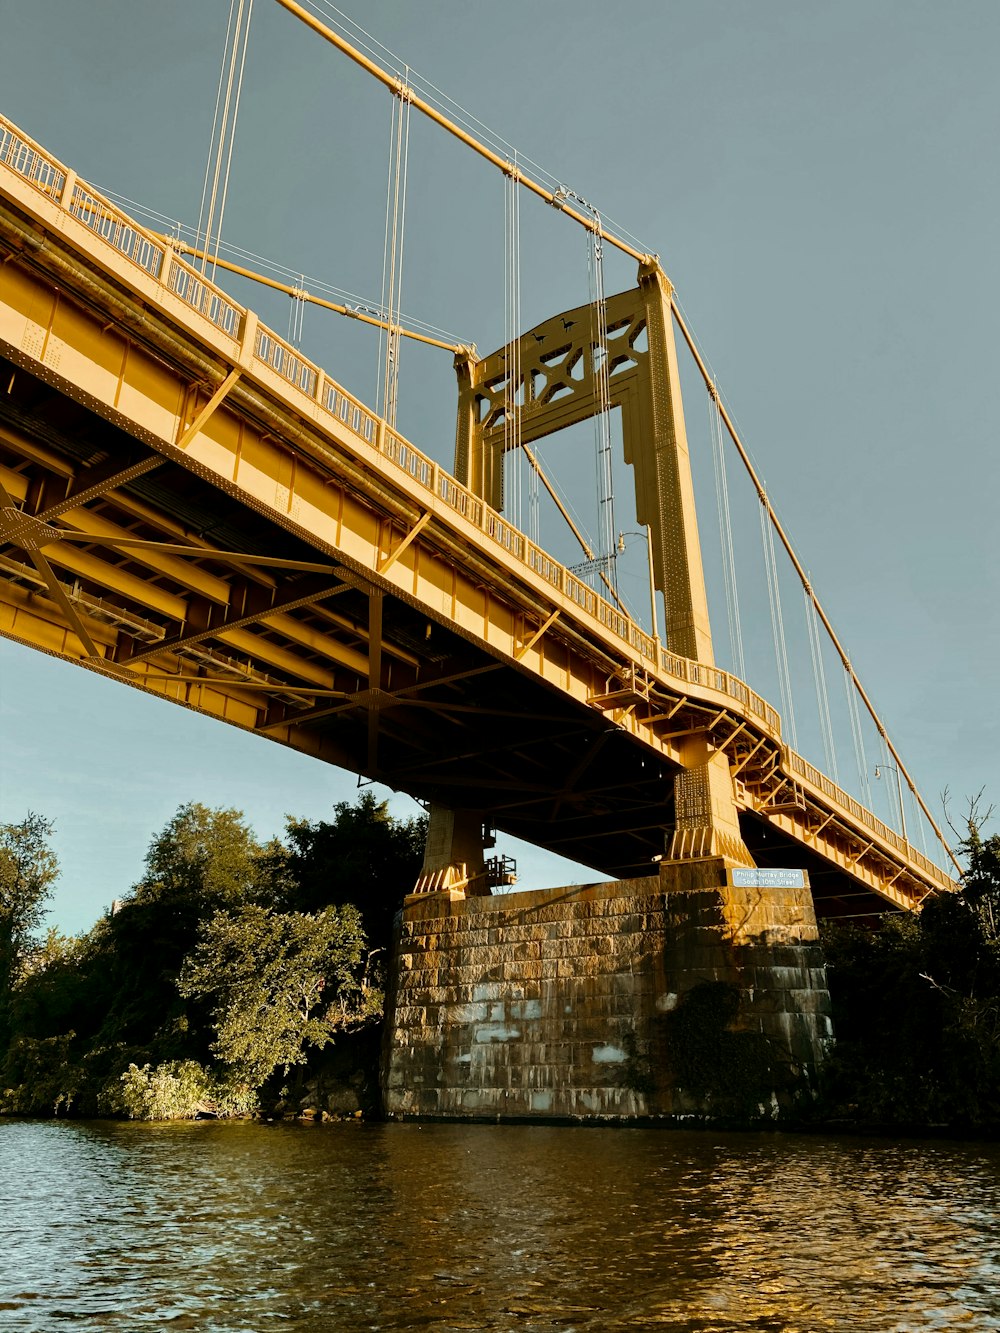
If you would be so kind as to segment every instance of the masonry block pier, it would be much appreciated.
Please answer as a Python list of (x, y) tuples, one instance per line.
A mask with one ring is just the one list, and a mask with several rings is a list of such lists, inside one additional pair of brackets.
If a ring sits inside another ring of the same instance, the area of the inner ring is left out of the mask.
[(731, 868), (722, 858), (662, 865), (659, 876), (490, 897), (465, 897), (451, 891), (409, 897), (401, 917), (384, 1071), (386, 1110), (391, 1117), (642, 1121), (705, 1117), (729, 1122), (792, 1118), (813, 1097), (818, 1069), (832, 1037), (829, 998), (810, 891), (803, 872)]

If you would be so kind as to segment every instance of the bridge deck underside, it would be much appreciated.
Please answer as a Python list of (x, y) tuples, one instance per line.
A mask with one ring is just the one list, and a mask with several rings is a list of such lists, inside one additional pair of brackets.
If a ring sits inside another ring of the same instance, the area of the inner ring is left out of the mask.
[[(666, 848), (673, 822), (673, 781), (693, 733), (726, 752), (734, 775), (743, 837), (760, 865), (809, 869), (820, 915), (853, 914), (910, 906), (949, 880), (939, 870), (782, 743), (779, 716), (741, 681), (665, 651), (300, 355), (163, 250), (156, 277), (99, 237), (86, 221), (14, 175), (0, 203), (0, 634), (426, 799), (483, 812), (501, 829), (616, 877), (645, 873)], [(130, 245), (139, 232), (119, 219)]]
[[(0, 357), (0, 374), (8, 391), (0, 400), (0, 475), (12, 497), (39, 515), (58, 516), (95, 541), (61, 541), (40, 547), (74, 611), (102, 655), (91, 661), (29, 554), (9, 543), (0, 547), (3, 611), (7, 635), (285, 743), (426, 800), (482, 809), (505, 831), (616, 877), (648, 872), (673, 822), (673, 764), (649, 752), (606, 716), (485, 652), (456, 631), (396, 596), (378, 591), (348, 568), (329, 562), (329, 573), (280, 565), (317, 565), (316, 549), (15, 364)], [(821, 913), (885, 911), (886, 903), (748, 812), (743, 833), (760, 865), (808, 864)], [(197, 556), (175, 554), (163, 547), (200, 548)]]

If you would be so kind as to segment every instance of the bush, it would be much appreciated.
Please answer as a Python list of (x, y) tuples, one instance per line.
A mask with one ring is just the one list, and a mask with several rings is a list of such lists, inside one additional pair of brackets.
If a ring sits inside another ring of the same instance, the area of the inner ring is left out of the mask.
[(194, 1118), (199, 1112), (212, 1105), (212, 1082), (205, 1070), (194, 1060), (164, 1062), (154, 1068), (147, 1064), (140, 1067), (133, 1063), (118, 1078), (107, 1083), (99, 1097), (99, 1105), (106, 1114), (119, 1115), (138, 1120), (170, 1120)]
[(0, 1113), (28, 1115), (57, 1115), (70, 1113), (84, 1080), (83, 1070), (70, 1059), (69, 1048), (75, 1034), (71, 1032), (62, 1035), (41, 1039), (18, 1037), (11, 1043), (3, 1069), (3, 1085), (0, 1089)]

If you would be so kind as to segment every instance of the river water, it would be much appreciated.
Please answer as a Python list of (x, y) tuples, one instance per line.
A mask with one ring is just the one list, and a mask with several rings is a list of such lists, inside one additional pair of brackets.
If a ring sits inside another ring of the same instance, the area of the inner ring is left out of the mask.
[(1000, 1330), (1000, 1146), (946, 1142), (523, 1126), (164, 1124), (0, 1121), (0, 1330), (132, 1329), (315, 1333), (376, 1329), (537, 1331), (664, 1329), (677, 1333), (734, 1333), (738, 1330)]

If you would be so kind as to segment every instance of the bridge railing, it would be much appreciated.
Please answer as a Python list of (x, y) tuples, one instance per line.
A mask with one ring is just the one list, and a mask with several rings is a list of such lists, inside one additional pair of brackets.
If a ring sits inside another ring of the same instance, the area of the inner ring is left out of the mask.
[[(656, 669), (692, 685), (711, 688), (731, 697), (754, 714), (779, 738), (781, 725), (778, 713), (741, 681), (726, 672), (668, 652), (627, 615), (589, 587), (384, 422), (277, 333), (258, 322), (253, 341), (252, 358), (316, 404), (324, 414), (379, 451), (385, 460), (406, 475), (410, 483), (434, 495), (480, 530), (512, 559), (536, 574)], [(146, 230), (0, 116), (0, 160), (63, 207), (109, 245), (230, 338), (239, 341), (246, 326), (247, 310), (180, 256), (159, 236)]]
[(909, 842), (880, 820), (869, 810), (796, 752), (784, 746), (784, 766), (786, 770), (803, 778), (825, 795), (831, 803), (839, 805), (847, 810), (855, 820), (869, 830), (875, 837), (888, 844), (918, 866), (931, 878), (945, 886), (952, 885), (951, 878), (927, 857), (916, 849)]
[(63, 202), (68, 211), (132, 262), (156, 279), (161, 277), (165, 261), (164, 247), (113, 205), (89, 189), (80, 180), (71, 180)]
[[(397, 432), (274, 331), (257, 322), (251, 358), (319, 407), (321, 411), (370, 446), (414, 485), (439, 499), (482, 532), (515, 561), (563, 595), (656, 670), (686, 684), (708, 688), (734, 700), (763, 723), (775, 739), (781, 741), (781, 720), (777, 711), (743, 681), (720, 668), (697, 662), (666, 650), (629, 617), (580, 580)], [(126, 259), (236, 343), (246, 331), (248, 311), (184, 259), (164, 239), (140, 226), (0, 115), (0, 163), (55, 202)], [(786, 768), (806, 780), (857, 821), (939, 883), (951, 883), (944, 872), (797, 753), (783, 746)]]
[(43, 193), (59, 200), (65, 190), (67, 170), (41, 148), (5, 119), (0, 118), (0, 162), (23, 177)]

